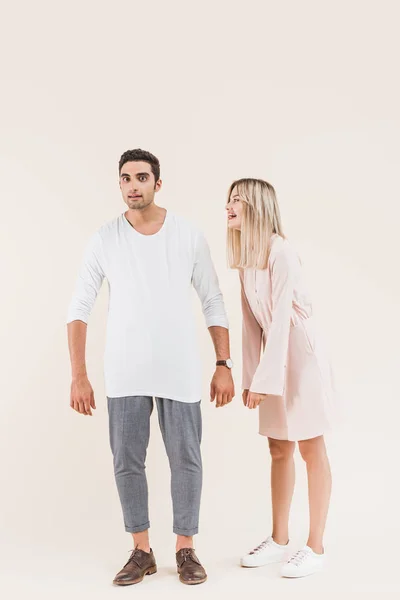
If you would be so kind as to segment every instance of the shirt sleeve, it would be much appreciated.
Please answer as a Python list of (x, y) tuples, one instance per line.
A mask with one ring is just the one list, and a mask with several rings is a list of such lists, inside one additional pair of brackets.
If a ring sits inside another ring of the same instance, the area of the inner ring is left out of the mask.
[(102, 265), (101, 254), (101, 238), (98, 231), (89, 241), (86, 247), (76, 282), (73, 296), (69, 306), (67, 317), (67, 323), (77, 320), (87, 323), (97, 296), (105, 276)]
[(283, 396), (285, 384), (285, 374), (287, 359), (294, 290), (294, 282), (298, 260), (297, 256), (286, 250), (281, 250), (276, 256), (271, 265), (272, 297), (272, 319), (270, 328), (268, 332), (265, 348), (251, 385), (250, 390), (256, 393)]
[(216, 326), (220, 326), (228, 329), (229, 327), (222, 294), (220, 290), (217, 275), (212, 261), (208, 244), (203, 235), (199, 231), (196, 238), (194, 264), (192, 276), (192, 283), (200, 299), (207, 327)]
[(239, 271), (241, 287), (242, 324), (242, 389), (249, 389), (260, 360), (261, 347), (262, 343), (262, 329), (255, 317), (250, 307), (245, 293), (243, 276), (243, 272)]

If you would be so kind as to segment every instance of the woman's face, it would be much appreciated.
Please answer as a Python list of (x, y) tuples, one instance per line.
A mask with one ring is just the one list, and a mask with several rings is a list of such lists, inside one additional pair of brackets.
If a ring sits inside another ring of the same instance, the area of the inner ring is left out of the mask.
[(240, 230), (242, 221), (243, 209), (243, 203), (240, 199), (237, 193), (237, 189), (235, 185), (232, 191), (228, 202), (226, 206), (228, 223), (228, 228)]

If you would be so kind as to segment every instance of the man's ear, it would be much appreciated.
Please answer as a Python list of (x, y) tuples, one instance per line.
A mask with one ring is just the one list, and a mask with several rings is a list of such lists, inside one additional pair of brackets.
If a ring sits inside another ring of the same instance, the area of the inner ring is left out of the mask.
[(155, 187), (155, 191), (157, 192), (161, 189), (162, 185), (162, 181), (160, 178), (156, 183)]

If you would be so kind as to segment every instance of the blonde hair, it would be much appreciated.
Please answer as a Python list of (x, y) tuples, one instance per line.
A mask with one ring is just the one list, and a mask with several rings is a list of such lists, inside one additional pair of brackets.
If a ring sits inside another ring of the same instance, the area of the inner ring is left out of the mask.
[(266, 269), (270, 251), (270, 240), (273, 234), (285, 237), (282, 230), (281, 217), (275, 191), (272, 185), (265, 181), (260, 179), (245, 178), (234, 181), (231, 185), (228, 192), (228, 202), (235, 186), (238, 195), (243, 204), (241, 230), (228, 229), (227, 236), (227, 247), (228, 263), (231, 268), (247, 268)]

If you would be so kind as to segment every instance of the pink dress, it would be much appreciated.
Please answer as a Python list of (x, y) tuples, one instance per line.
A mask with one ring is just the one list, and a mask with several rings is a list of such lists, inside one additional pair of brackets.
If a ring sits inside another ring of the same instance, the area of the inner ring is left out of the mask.
[(247, 269), (240, 272), (242, 291), (243, 333), (243, 389), (269, 396), (259, 404), (259, 433), (275, 439), (297, 441), (324, 435), (334, 421), (335, 407), (335, 390), (329, 358), (315, 327), (311, 301), (303, 282), (301, 262), (298, 256), (287, 240), (274, 233), (271, 242), (271, 251), (267, 268), (263, 270)]

